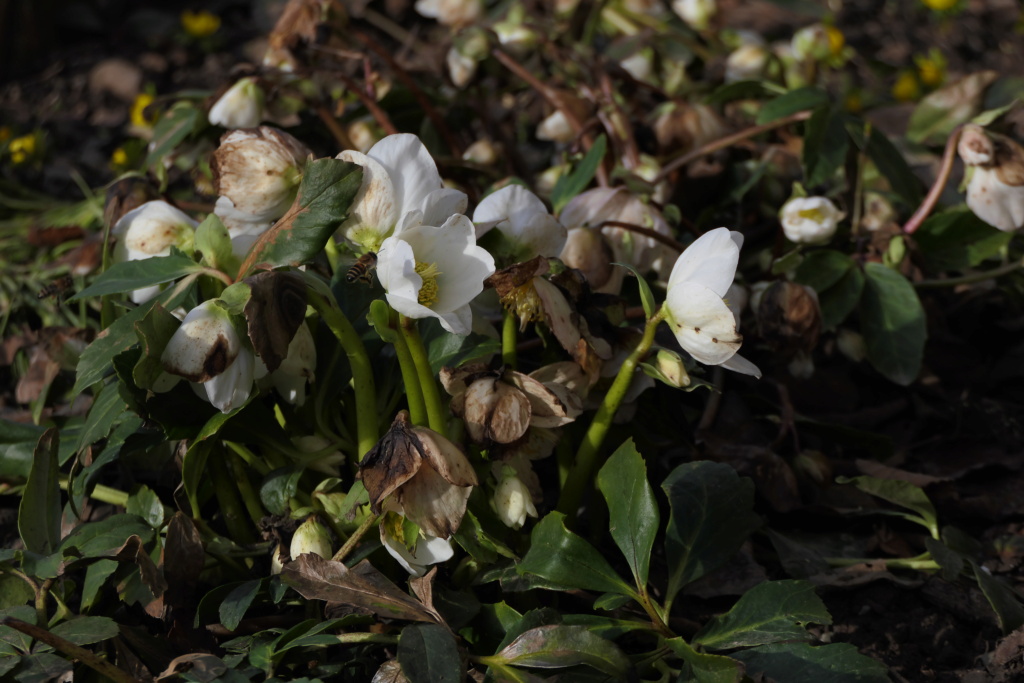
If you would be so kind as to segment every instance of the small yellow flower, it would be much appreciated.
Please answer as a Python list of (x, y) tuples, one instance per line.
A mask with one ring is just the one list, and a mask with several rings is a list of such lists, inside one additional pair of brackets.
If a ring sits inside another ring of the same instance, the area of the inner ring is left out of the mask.
[(927, 55), (919, 56), (914, 58), (920, 80), (924, 85), (930, 88), (934, 88), (939, 86), (944, 82), (946, 75), (947, 62), (943, 56), (939, 51), (933, 49)]
[(908, 71), (904, 71), (898, 77), (892, 88), (891, 92), (894, 98), (899, 101), (904, 102), (916, 101), (921, 96), (921, 90), (915, 73)]
[(940, 12), (949, 10), (958, 4), (959, 0), (921, 0), (925, 5), (931, 9)]
[(833, 26), (825, 26), (825, 31), (828, 39), (830, 55), (835, 57), (840, 55), (845, 45), (845, 37), (841, 30), (838, 29)]
[(118, 147), (112, 153), (110, 161), (111, 165), (115, 167), (122, 167), (127, 166), (129, 159), (127, 152), (125, 151), (123, 147)]
[(145, 128), (152, 127), (157, 118), (155, 114), (151, 114), (147, 115), (146, 109), (154, 102), (155, 98), (152, 94), (144, 93), (140, 93), (136, 98), (131, 107), (130, 117), (132, 125), (141, 128)]
[(216, 15), (206, 10), (201, 10), (197, 12), (186, 10), (181, 13), (180, 18), (181, 24), (185, 31), (191, 36), (197, 38), (201, 38), (209, 36), (217, 32), (221, 24), (221, 19)]
[(37, 150), (37, 142), (35, 134), (29, 134), (11, 140), (8, 148), (11, 159), (14, 164), (22, 164), (30, 160)]

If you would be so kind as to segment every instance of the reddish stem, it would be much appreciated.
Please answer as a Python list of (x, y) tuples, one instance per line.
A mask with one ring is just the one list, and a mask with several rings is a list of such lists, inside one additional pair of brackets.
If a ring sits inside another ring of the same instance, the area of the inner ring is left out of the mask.
[(947, 183), (954, 163), (956, 150), (963, 126), (961, 125), (955, 128), (947, 141), (940, 168), (935, 181), (929, 192), (918, 209), (903, 227), (903, 232), (907, 234), (913, 234), (921, 225), (933, 210)]

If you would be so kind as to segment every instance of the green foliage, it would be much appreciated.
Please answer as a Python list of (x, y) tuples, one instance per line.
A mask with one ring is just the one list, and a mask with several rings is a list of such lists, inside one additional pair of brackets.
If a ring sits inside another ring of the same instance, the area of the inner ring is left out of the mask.
[(595, 141), (587, 153), (573, 171), (558, 178), (552, 193), (553, 212), (557, 216), (568, 202), (583, 191), (593, 179), (606, 154), (607, 142), (606, 136), (602, 134)]
[(867, 263), (864, 272), (866, 278), (863, 296), (860, 303), (860, 315), (863, 333), (867, 347), (867, 356), (872, 365), (890, 380), (898, 384), (907, 385), (915, 380), (920, 371), (927, 334), (925, 315), (919, 299), (912, 285), (900, 274), (880, 264)]
[(609, 531), (618, 547), (626, 557), (638, 588), (643, 589), (648, 579), (651, 553), (660, 522), (658, 509), (653, 490), (647, 481), (645, 463), (630, 439), (622, 445), (608, 460), (598, 474), (598, 485), (606, 500), (609, 510)]

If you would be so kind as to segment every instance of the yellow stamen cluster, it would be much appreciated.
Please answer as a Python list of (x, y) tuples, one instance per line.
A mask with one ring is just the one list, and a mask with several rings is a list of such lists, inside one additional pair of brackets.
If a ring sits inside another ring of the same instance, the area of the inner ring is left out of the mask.
[(425, 263), (416, 261), (415, 272), (421, 276), (423, 283), (418, 294), (418, 301), (422, 306), (430, 307), (437, 302), (438, 296), (438, 288), (437, 277), (442, 274), (435, 263)]
[(515, 312), (520, 321), (520, 331), (524, 330), (529, 322), (544, 319), (544, 311), (542, 302), (531, 281), (515, 288), (503, 299), (503, 303), (506, 307)]
[(28, 134), (11, 140), (8, 150), (10, 155), (11, 161), (15, 164), (23, 164), (33, 157), (37, 149), (36, 137), (32, 134)]
[(802, 218), (807, 219), (819, 224), (823, 223), (826, 217), (823, 211), (817, 208), (807, 209), (800, 210), (796, 213)]

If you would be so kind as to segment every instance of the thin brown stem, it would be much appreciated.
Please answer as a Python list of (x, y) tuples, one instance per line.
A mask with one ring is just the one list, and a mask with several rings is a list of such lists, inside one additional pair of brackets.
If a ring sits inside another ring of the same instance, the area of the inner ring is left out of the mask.
[(342, 150), (355, 149), (355, 146), (345, 130), (338, 122), (327, 106), (323, 104), (320, 104), (315, 107), (316, 112)]
[(445, 142), (455, 158), (460, 158), (462, 154), (460, 145), (442, 117), (416, 82), (398, 63), (384, 47), (370, 36), (360, 31), (351, 31), (353, 36), (386, 62), (395, 75), (410, 91)]
[(388, 116), (372, 97), (367, 94), (365, 90), (358, 85), (355, 80), (340, 71), (334, 73), (346, 86), (355, 95), (383, 129), (387, 135), (397, 134), (399, 132)]
[(679, 242), (671, 237), (658, 232), (653, 229), (626, 222), (618, 221), (606, 220), (595, 226), (598, 230), (604, 227), (616, 227), (647, 236), (659, 242), (680, 253), (686, 249), (686, 245)]
[[(553, 107), (562, 113), (582, 141), (585, 149), (589, 151), (594, 141), (593, 136), (587, 132), (583, 123), (558, 95), (557, 91), (546, 84), (532, 74), (509, 55), (498, 48), (494, 48), (491, 53), (501, 64), (525, 81), (535, 90)], [(600, 186), (605, 187), (609, 184), (608, 172), (602, 162), (597, 169), (597, 179)]]
[(664, 179), (674, 171), (699, 158), (734, 145), (745, 140), (781, 127), (809, 119), (812, 113), (811, 111), (801, 111), (786, 117), (764, 124), (745, 129), (736, 133), (708, 143), (697, 149), (691, 151), (666, 164), (651, 183), (656, 184)]
[(956, 150), (963, 126), (962, 125), (955, 128), (947, 141), (940, 168), (935, 181), (929, 192), (918, 209), (903, 227), (903, 232), (907, 234), (913, 234), (931, 213), (938, 201), (948, 181), (956, 155)]

